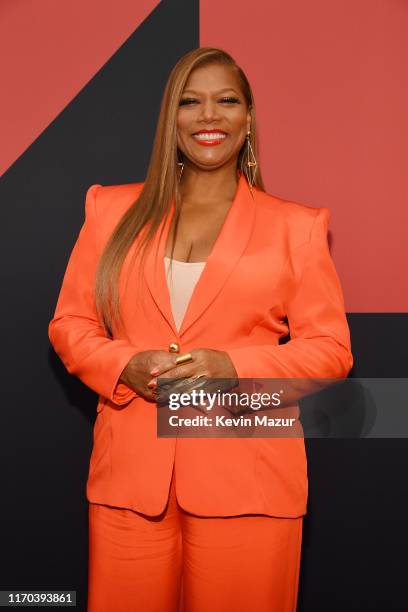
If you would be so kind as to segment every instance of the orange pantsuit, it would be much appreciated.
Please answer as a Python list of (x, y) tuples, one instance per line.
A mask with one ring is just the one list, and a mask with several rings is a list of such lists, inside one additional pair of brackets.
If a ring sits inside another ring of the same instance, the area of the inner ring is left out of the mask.
[(245, 612), (251, 610), (258, 612), (294, 612), (296, 608), (302, 535), (302, 517), (288, 519), (263, 515), (250, 515), (227, 517), (200, 517), (186, 512), (177, 504), (174, 473), (167, 507), (159, 517), (148, 517), (127, 509), (114, 508), (98, 504), (89, 504), (89, 575), (88, 612), (135, 612), (139, 610), (170, 612)]
[[(121, 571), (113, 564), (121, 559), (107, 543), (117, 546), (106, 534), (116, 526), (116, 535), (127, 531), (120, 524), (137, 529), (129, 540), (137, 545), (138, 515), (157, 517), (144, 525), (157, 526), (143, 575), (139, 574), (137, 555), (133, 555), (135, 580), (149, 590), (149, 560), (153, 559), (157, 538), (179, 565), (176, 539), (182, 535), (187, 612), (203, 609), (197, 583), (208, 580), (206, 607), (216, 607), (216, 595), (233, 600), (235, 584), (241, 597), (266, 597), (267, 585), (287, 580), (288, 602), (296, 589), (301, 521), (286, 521), (301, 518), (307, 511), (307, 467), (303, 438), (239, 438), (229, 439), (157, 438), (155, 406), (118, 380), (133, 354), (149, 349), (167, 350), (176, 341), (182, 354), (198, 347), (227, 351), (240, 378), (345, 378), (353, 364), (342, 290), (327, 244), (328, 210), (287, 201), (254, 188), (252, 196), (245, 178), (241, 173), (234, 200), (193, 293), (179, 331), (173, 319), (163, 259), (173, 208), (146, 259), (141, 283), (136, 265), (125, 283), (134, 247), (129, 251), (120, 275), (119, 293), (125, 329), (108, 337), (97, 319), (93, 297), (94, 275), (99, 257), (116, 224), (129, 207), (135, 205), (143, 183), (107, 186), (93, 185), (87, 191), (84, 222), (68, 262), (54, 316), (49, 325), (49, 339), (69, 372), (76, 376), (99, 395), (86, 493), (90, 506), (90, 602), (99, 588), (110, 598), (103, 567), (98, 566), (98, 550), (105, 569), (111, 566), (111, 587), (123, 594), (122, 610), (133, 610), (130, 589), (120, 579)], [(263, 595), (257, 595), (257, 578), (236, 581), (232, 571), (222, 577), (210, 544), (219, 542), (220, 554), (233, 565), (239, 557), (255, 567), (262, 548), (249, 534), (257, 522), (267, 543), (269, 576), (259, 574)], [(290, 542), (288, 578), (283, 577), (273, 552), (273, 538), (278, 548), (280, 536)], [(169, 580), (167, 563), (157, 587), (169, 598), (177, 581), (174, 573)], [(179, 510), (165, 514), (174, 471)], [(159, 534), (168, 523), (174, 541), (164, 544)], [(132, 583), (132, 563), (124, 563), (130, 572), (128, 585)], [(279, 340), (290, 332), (291, 340), (279, 345)], [(241, 515), (264, 515), (264, 519), (247, 517)], [(146, 612), (158, 609), (153, 602)], [(269, 609), (274, 600), (270, 589)], [(112, 509), (120, 509), (116, 520)], [(178, 520), (181, 530), (172, 527)], [(105, 537), (100, 530), (105, 523)]]

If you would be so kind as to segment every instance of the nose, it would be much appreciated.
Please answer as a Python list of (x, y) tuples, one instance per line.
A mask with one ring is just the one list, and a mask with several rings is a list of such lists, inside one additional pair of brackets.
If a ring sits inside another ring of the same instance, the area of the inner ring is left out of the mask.
[(209, 99), (203, 101), (200, 108), (200, 119), (207, 122), (210, 122), (219, 117), (219, 110), (215, 101)]

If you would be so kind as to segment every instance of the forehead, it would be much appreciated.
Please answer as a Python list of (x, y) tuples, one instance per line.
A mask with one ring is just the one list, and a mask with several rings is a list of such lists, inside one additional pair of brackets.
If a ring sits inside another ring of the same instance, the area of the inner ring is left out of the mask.
[(216, 92), (222, 89), (231, 88), (241, 93), (242, 91), (240, 80), (236, 72), (231, 66), (220, 64), (208, 64), (210, 65), (201, 66), (194, 69), (187, 80), (184, 90), (194, 90), (196, 93), (212, 91), (210, 92)]

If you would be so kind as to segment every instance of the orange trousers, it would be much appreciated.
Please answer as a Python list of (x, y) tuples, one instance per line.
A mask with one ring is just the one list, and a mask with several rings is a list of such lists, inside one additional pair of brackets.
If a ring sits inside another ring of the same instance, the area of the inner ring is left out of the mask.
[(303, 519), (270, 517), (265, 515), (244, 515), (229, 517), (201, 517), (186, 512), (178, 505), (175, 489), (174, 469), (167, 508), (159, 517), (151, 517), (126, 509), (89, 503), (89, 545), (88, 612), (209, 612), (247, 612), (251, 610), (258, 612), (295, 612), (297, 601)]

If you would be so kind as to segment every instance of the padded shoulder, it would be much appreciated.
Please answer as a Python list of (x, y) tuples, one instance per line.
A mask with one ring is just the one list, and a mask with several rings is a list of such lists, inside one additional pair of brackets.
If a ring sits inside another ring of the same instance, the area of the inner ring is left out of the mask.
[(278, 197), (269, 193), (257, 191), (257, 203), (258, 215), (261, 221), (270, 227), (278, 224), (280, 228), (285, 230), (291, 249), (296, 248), (310, 241), (313, 229), (317, 219), (321, 219), (326, 229), (328, 228), (329, 212), (328, 208), (320, 208)]
[(137, 183), (133, 183), (113, 185), (101, 185), (97, 192), (96, 205), (96, 213), (98, 218), (113, 217), (119, 219), (132, 204), (133, 204), (140, 194), (143, 188), (144, 184), (142, 181)]

